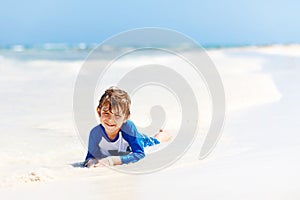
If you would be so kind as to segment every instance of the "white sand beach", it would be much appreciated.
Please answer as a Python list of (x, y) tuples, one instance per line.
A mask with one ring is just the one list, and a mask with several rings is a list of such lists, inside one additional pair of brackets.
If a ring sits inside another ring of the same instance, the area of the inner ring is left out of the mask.
[[(201, 131), (186, 154), (171, 166), (158, 172), (141, 175), (126, 174), (107, 168), (88, 169), (76, 167), (86, 157), (86, 151), (76, 130), (73, 119), (73, 94), (75, 81), (83, 61), (82, 59), (66, 60), (38, 58), (30, 59), (17, 59), (0, 52), (0, 195), (1, 199), (149, 199), (216, 199), (228, 200), (249, 199), (295, 200), (300, 198), (300, 162), (299, 107), (300, 95), (299, 91), (300, 79), (300, 45), (273, 45), (258, 47), (254, 46), (230, 48), (213, 49), (206, 51), (218, 70), (224, 85), (226, 98), (226, 119), (221, 138), (213, 152), (204, 160), (198, 159), (204, 136)], [(138, 123), (143, 124), (143, 120), (139, 120), (143, 114), (143, 108), (138, 105), (132, 110), (138, 114), (132, 116)], [(200, 121), (204, 130), (208, 122), (203, 117)], [(202, 108), (203, 114), (209, 112), (208, 108)], [(168, 128), (172, 130), (172, 122), (167, 124)]]

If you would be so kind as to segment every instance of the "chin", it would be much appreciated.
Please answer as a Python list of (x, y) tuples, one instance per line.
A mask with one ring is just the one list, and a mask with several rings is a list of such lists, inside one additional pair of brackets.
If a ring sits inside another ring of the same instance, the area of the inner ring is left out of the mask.
[(113, 132), (117, 130), (117, 127), (115, 126), (111, 127), (113, 126), (108, 126), (106, 125), (104, 126), (107, 132)]

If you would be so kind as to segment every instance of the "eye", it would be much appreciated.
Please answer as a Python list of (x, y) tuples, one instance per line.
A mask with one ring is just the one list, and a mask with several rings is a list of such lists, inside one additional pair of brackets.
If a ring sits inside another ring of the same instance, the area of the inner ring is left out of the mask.
[(121, 115), (116, 115), (115, 114), (116, 118), (121, 118)]
[(109, 114), (108, 112), (103, 112), (102, 114), (106, 116), (110, 115)]

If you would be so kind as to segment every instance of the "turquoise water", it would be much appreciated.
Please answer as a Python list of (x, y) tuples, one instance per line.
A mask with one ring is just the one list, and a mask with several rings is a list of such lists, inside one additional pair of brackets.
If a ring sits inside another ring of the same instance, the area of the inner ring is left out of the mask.
[[(87, 44), (83, 43), (77, 44), (67, 44), (61, 43), (53, 44), (47, 43), (40, 45), (14, 45), (0, 46), (0, 55), (7, 58), (21, 60), (66, 60), (70, 61), (77, 60), (84, 60), (92, 50), (96, 48), (99, 44)], [(106, 46), (101, 49), (101, 55), (104, 59), (107, 54), (114, 52), (119, 51), (124, 48), (131, 49), (135, 48), (134, 46), (128, 47), (120, 47)], [(208, 50), (212, 49), (216, 49), (237, 47), (250, 46), (246, 44), (240, 45), (221, 45), (215, 44), (217, 45), (208, 44), (210, 45), (202, 45), (203, 48)], [(191, 50), (189, 47), (183, 46), (180, 48), (187, 50)]]

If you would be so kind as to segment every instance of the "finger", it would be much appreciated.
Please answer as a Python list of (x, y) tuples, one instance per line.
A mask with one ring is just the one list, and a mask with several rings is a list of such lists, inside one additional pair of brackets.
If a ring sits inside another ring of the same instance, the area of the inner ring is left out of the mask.
[(96, 167), (100, 167), (104, 166), (104, 164), (100, 162), (98, 162), (98, 163), (93, 166)]

